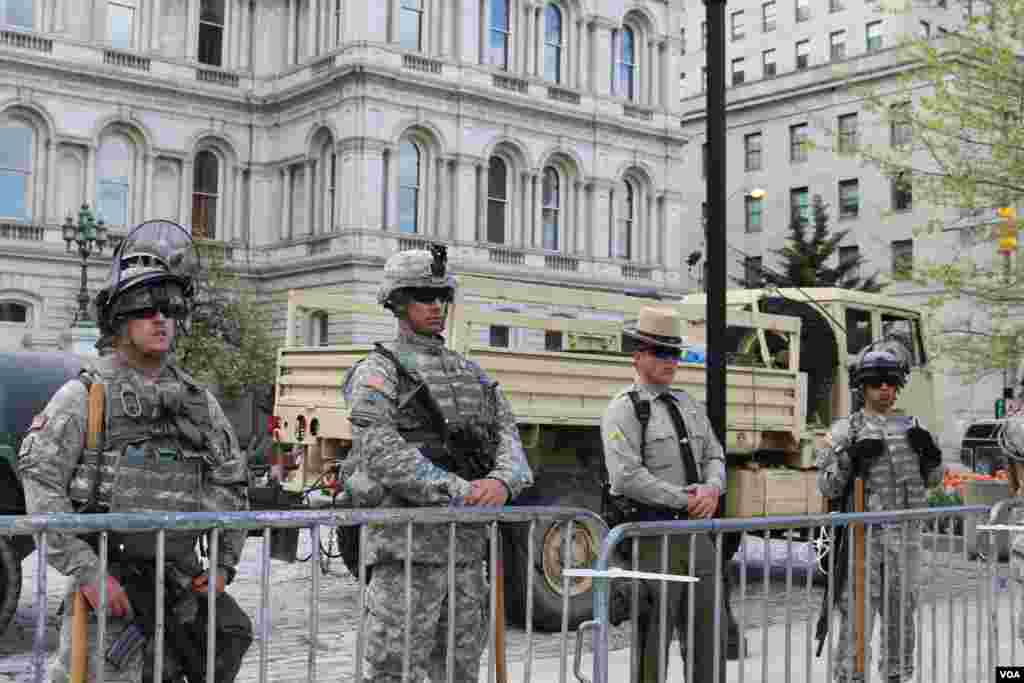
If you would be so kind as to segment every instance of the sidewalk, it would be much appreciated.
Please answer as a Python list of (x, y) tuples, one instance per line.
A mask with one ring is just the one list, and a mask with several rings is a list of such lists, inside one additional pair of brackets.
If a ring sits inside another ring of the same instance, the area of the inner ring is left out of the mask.
[[(934, 606), (934, 630), (932, 604), (918, 610), (919, 630), (923, 642), (918, 655), (919, 667), (913, 683), (984, 683), (994, 680), (994, 665), (1024, 665), (1024, 644), (1012, 637), (1009, 592), (998, 593), (998, 646), (993, 662), (989, 662), (988, 639), (983, 614), (980, 619), (974, 595), (954, 601), (952, 630), (950, 628), (948, 603)], [(746, 632), (749, 654), (744, 662), (727, 662), (727, 680), (731, 683), (824, 683), (828, 680), (825, 657), (814, 659), (813, 642), (809, 648), (807, 621), (794, 621), (790, 626), (787, 652), (787, 632), (785, 623), (770, 626), (766, 633), (751, 629)], [(628, 648), (610, 652), (608, 683), (629, 682), (630, 656)], [(539, 683), (560, 682), (560, 659), (535, 660), (530, 679)], [(685, 667), (674, 644), (670, 650), (668, 680), (672, 683), (684, 681)], [(509, 683), (525, 680), (523, 663), (517, 662), (509, 665)], [(576, 642), (574, 633), (570, 641), (566, 681), (577, 682), (572, 670)], [(592, 680), (593, 670), (592, 655), (588, 653), (582, 657), (584, 675)], [(875, 663), (864, 683), (883, 683)], [(485, 658), (480, 680), (486, 681), (487, 671)], [(873, 646), (878, 643), (876, 630)]]

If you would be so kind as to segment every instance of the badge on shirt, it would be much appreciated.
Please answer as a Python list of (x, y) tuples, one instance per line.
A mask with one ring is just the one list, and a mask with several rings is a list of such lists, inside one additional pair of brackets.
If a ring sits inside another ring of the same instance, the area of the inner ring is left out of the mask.
[(37, 431), (42, 430), (45, 426), (48, 420), (48, 416), (42, 413), (41, 413), (34, 416), (30, 427), (30, 431)]

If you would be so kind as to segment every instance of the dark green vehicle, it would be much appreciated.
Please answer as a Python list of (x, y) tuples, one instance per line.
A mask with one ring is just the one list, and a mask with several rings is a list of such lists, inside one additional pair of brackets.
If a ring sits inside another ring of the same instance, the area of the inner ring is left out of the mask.
[[(34, 415), (42, 411), (52, 395), (67, 381), (77, 376), (84, 360), (75, 354), (52, 352), (0, 352), (0, 514), (9, 515), (25, 514), (24, 494), (16, 473), (15, 462), (21, 441), (31, 424)], [(0, 537), (0, 633), (3, 633), (16, 611), (22, 584), (21, 567), (23, 559), (34, 551), (34, 542), (29, 536)]]

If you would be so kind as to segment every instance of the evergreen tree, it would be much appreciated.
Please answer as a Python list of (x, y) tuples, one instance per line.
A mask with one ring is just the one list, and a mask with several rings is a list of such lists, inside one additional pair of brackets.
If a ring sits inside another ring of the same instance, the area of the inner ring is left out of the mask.
[[(765, 267), (759, 268), (757, 273), (749, 273), (749, 264), (744, 261), (745, 277), (736, 283), (749, 288), (759, 288), (764, 286), (787, 287), (837, 287), (873, 292), (881, 291), (883, 285), (877, 281), (877, 273), (863, 279), (857, 274), (866, 262), (863, 256), (844, 261), (836, 257), (839, 246), (850, 230), (830, 232), (828, 206), (818, 194), (812, 199), (813, 226), (809, 226), (806, 220), (801, 215), (794, 215), (790, 224), (790, 233), (784, 246), (770, 251), (781, 259), (781, 270), (775, 270)], [(834, 260), (838, 265), (829, 265)]]

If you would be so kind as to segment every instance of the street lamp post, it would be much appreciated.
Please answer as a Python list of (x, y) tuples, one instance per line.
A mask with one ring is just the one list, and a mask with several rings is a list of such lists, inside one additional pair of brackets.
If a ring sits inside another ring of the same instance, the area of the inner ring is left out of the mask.
[(81, 260), (81, 279), (80, 290), (77, 298), (79, 307), (75, 317), (75, 324), (92, 323), (88, 309), (89, 299), (87, 284), (87, 263), (94, 250), (101, 253), (107, 242), (107, 228), (102, 220), (97, 221), (92, 211), (87, 204), (83, 204), (79, 210), (77, 224), (73, 223), (71, 215), (66, 217), (62, 230), (62, 236), (66, 243), (67, 252), (71, 253), (73, 245), (77, 245), (79, 256)]

